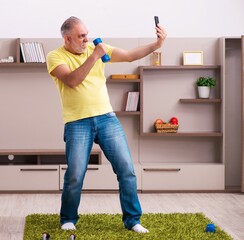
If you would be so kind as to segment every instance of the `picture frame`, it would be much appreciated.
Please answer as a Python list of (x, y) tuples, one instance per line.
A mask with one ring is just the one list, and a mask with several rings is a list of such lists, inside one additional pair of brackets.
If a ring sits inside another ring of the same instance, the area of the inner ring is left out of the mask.
[(183, 51), (183, 65), (203, 65), (203, 51)]

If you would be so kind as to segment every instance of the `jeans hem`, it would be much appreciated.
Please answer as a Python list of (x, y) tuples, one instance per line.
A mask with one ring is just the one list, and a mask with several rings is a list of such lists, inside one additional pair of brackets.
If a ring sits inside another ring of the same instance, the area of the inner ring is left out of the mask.
[(136, 224), (140, 224), (140, 221), (136, 221), (132, 223), (127, 226), (125, 224), (125, 228), (129, 230), (131, 230)]

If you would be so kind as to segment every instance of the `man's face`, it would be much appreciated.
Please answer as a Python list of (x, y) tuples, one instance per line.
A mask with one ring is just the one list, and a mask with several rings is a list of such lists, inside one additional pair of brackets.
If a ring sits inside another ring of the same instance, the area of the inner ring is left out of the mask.
[(72, 53), (76, 54), (80, 54), (85, 52), (86, 48), (86, 44), (88, 41), (87, 37), (88, 33), (88, 32), (84, 24), (78, 23), (74, 25), (72, 30), (68, 37), (68, 40), (69, 48), (72, 52)]

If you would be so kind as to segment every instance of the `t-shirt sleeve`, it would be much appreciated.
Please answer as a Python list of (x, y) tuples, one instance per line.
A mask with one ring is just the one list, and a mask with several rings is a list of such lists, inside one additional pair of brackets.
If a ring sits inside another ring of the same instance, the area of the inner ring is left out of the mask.
[(47, 54), (47, 59), (46, 57), (47, 63), (47, 68), (50, 75), (51, 73), (56, 67), (60, 65), (67, 64), (65, 61), (57, 52), (53, 51)]
[(115, 48), (109, 45), (106, 45), (106, 46), (108, 50), (108, 52), (107, 53), (110, 58), (111, 58), (112, 53), (114, 49)]

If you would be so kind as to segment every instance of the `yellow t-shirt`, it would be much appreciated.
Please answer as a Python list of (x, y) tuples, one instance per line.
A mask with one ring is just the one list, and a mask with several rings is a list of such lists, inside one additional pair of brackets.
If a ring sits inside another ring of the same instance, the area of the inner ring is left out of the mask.
[[(101, 59), (97, 61), (84, 80), (77, 87), (73, 88), (68, 87), (68, 86), (51, 74), (51, 73), (56, 67), (60, 65), (67, 64), (72, 72), (73, 71), (83, 64), (87, 58), (91, 55), (95, 47), (92, 43), (88, 43), (87, 46), (86, 51), (80, 55), (76, 55), (66, 51), (64, 47), (61, 47), (48, 53), (47, 58), (47, 65), (48, 71), (58, 88), (60, 94), (62, 106), (63, 115), (63, 119), (64, 123), (65, 123), (89, 117), (97, 116), (103, 114), (113, 111), (110, 102), (107, 90), (106, 83), (106, 79), (104, 75), (104, 70), (105, 64), (101, 60)], [(108, 54), (111, 58), (113, 48), (107, 44)]]

